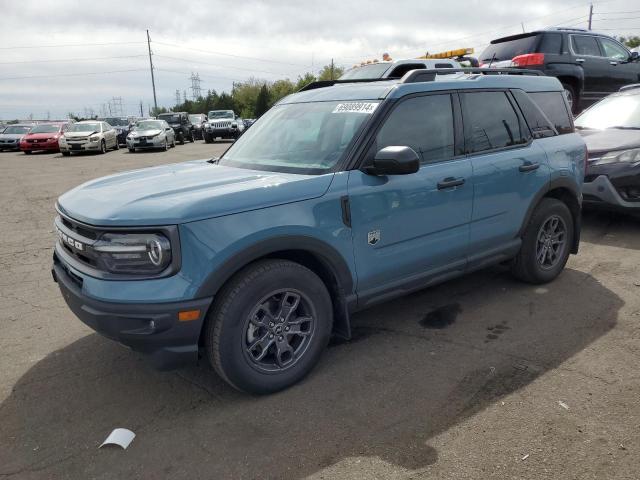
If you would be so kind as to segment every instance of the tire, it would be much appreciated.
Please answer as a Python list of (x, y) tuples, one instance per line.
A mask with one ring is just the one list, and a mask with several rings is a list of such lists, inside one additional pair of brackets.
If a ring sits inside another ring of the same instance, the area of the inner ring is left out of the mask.
[[(534, 284), (542, 284), (554, 280), (564, 268), (568, 259), (573, 241), (574, 233), (574, 222), (570, 211), (566, 204), (554, 198), (544, 198), (535, 209), (525, 229), (522, 239), (521, 249), (512, 264), (512, 274), (521, 281)], [(552, 231), (553, 221), (558, 221), (558, 226), (555, 234), (548, 236), (546, 232)], [(552, 243), (562, 240), (561, 245)], [(541, 261), (539, 256), (544, 256)], [(560, 235), (561, 229), (564, 233)]]
[(174, 135), (171, 146), (173, 148), (177, 147), (176, 146), (176, 144), (175, 137)]
[(114, 150), (119, 150), (120, 148), (120, 146), (117, 140), (116, 139)]
[(195, 141), (194, 133), (192, 131), (189, 139), (191, 143), (194, 143)]
[(68, 157), (71, 155), (70, 152), (61, 152), (63, 156)]
[(204, 134), (206, 135), (203, 135), (204, 142), (208, 144), (213, 143), (213, 138), (208, 135)]
[(164, 145), (162, 149), (164, 150), (162, 151), (167, 151), (169, 150), (169, 146), (168, 141), (169, 140), (165, 139)]
[[(221, 290), (208, 316), (204, 331), (207, 356), (215, 371), (227, 382), (235, 388), (248, 393), (259, 394), (272, 393), (286, 388), (299, 381), (309, 373), (318, 361), (329, 341), (332, 325), (332, 303), (325, 285), (317, 275), (302, 265), (287, 260), (269, 259), (250, 264), (235, 275)], [(278, 312), (284, 303), (295, 302), (296, 306), (289, 315), (279, 317)], [(284, 333), (296, 329), (300, 334)], [(248, 348), (252, 342), (254, 349)], [(301, 317), (308, 321), (300, 322)]]
[(135, 153), (135, 148), (128, 148), (128, 151), (131, 153)]
[(32, 153), (32, 151), (28, 150), (26, 150), (23, 152), (27, 155), (33, 154)]
[(179, 143), (180, 145), (184, 145), (185, 143), (185, 139), (184, 134), (181, 133), (179, 136)]
[(106, 141), (103, 139), (101, 142), (100, 154), (105, 154), (107, 151), (106, 145)]
[(562, 83), (563, 88), (572, 113), (575, 114), (579, 113), (579, 99), (576, 91), (574, 87), (567, 83)]

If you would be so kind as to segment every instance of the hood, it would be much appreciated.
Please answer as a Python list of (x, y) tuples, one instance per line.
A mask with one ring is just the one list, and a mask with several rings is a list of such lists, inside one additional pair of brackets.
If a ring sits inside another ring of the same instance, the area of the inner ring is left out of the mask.
[(146, 130), (136, 130), (131, 132), (131, 135), (135, 137), (138, 136), (154, 136), (160, 134), (164, 130), (156, 129), (150, 129)]
[(95, 131), (91, 132), (89, 131), (85, 131), (87, 132), (65, 132), (64, 136), (67, 138), (84, 138), (97, 133), (99, 133)]
[(640, 148), (640, 130), (608, 129), (602, 130), (590, 129), (576, 130), (583, 138), (587, 146), (588, 151), (591, 156), (612, 151), (624, 150), (634, 148)]
[(304, 175), (259, 171), (215, 165), (203, 160), (199, 160), (121, 173), (88, 182), (62, 195), (58, 200), (58, 206), (63, 213), (79, 221), (98, 226), (128, 226), (173, 225), (319, 197), (328, 190), (334, 174), (318, 175)]
[(58, 132), (50, 132), (48, 133), (29, 133), (24, 135), (25, 140), (26, 139), (41, 139), (54, 138), (59, 136), (61, 134)]
[(9, 139), (13, 140), (15, 139), (19, 139), (26, 135), (25, 133), (12, 133), (8, 134), (0, 133), (0, 139)]

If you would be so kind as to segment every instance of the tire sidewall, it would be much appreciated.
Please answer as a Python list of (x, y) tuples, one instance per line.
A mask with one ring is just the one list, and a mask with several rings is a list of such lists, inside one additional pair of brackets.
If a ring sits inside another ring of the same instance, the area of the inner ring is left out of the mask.
[[(218, 356), (220, 369), (228, 381), (239, 389), (252, 393), (271, 393), (285, 388), (294, 384), (303, 378), (316, 364), (329, 341), (332, 324), (332, 304), (326, 288), (321, 280), (310, 270), (294, 264), (294, 266), (268, 270), (253, 279), (236, 294), (227, 307), (224, 318), (219, 319), (220, 339)], [(246, 320), (257, 303), (275, 289), (284, 289), (289, 288), (301, 291), (309, 300), (315, 312), (315, 330), (311, 341), (303, 355), (296, 364), (281, 372), (270, 373), (261, 371), (252, 365), (244, 352), (244, 340)]]

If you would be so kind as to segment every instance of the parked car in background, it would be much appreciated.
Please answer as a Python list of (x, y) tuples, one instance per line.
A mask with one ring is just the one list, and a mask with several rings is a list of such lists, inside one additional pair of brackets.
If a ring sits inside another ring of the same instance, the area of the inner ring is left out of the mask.
[(189, 114), (186, 112), (170, 112), (168, 113), (163, 113), (157, 116), (157, 119), (166, 121), (174, 130), (176, 137), (176, 141), (183, 145), (187, 139), (188, 140), (193, 143), (195, 141), (194, 134), (195, 129), (189, 118)]
[(244, 119), (242, 120), (245, 128), (245, 130), (249, 128), (256, 120), (257, 119)]
[(113, 127), (116, 132), (117, 137), (119, 146), (123, 146), (126, 145), (126, 138), (133, 124), (132, 118), (127, 117), (106, 117), (104, 118), (100, 118), (97, 120), (102, 121), (107, 123)]
[(244, 131), (245, 127), (241, 118), (232, 110), (216, 110), (208, 112), (208, 120), (204, 127), (204, 142), (209, 143), (214, 142), (216, 138), (227, 139), (236, 139), (240, 137)]
[(550, 282), (561, 273), (570, 254), (579, 248), (581, 203), (586, 151), (582, 138), (572, 131), (558, 133), (527, 92), (553, 92), (562, 100), (563, 88), (557, 78), (516, 75), (452, 75), (446, 81), (425, 81), (421, 70), (396, 80), (328, 86), (316, 83), (280, 101), (218, 159), (204, 159), (117, 174), (84, 184), (58, 197), (53, 274), (70, 309), (87, 325), (108, 337), (148, 355), (161, 368), (198, 361), (200, 350), (223, 379), (239, 390), (266, 394), (291, 386), (306, 376), (318, 362), (332, 334), (350, 338), (350, 314), (375, 304), (493, 264), (509, 262), (516, 278), (535, 284)]
[(628, 48), (612, 37), (586, 30), (571, 28), (554, 28), (514, 35), (493, 40), (480, 56), (481, 66), (492, 68), (510, 67), (541, 70), (547, 75), (556, 77), (562, 82), (569, 104), (575, 114), (609, 94), (618, 91), (622, 86), (640, 82), (640, 70), (639, 53), (630, 52)]
[(451, 59), (404, 59), (397, 60), (373, 62), (355, 66), (344, 73), (338, 80), (359, 80), (383, 78), (400, 78), (409, 71), (417, 69), (436, 69), (459, 68), (462, 66), (456, 61)]
[(35, 124), (14, 124), (12, 125), (8, 125), (0, 135), (0, 151), (7, 150), (18, 150), (20, 139), (32, 129)]
[(194, 127), (194, 138), (199, 140), (203, 140), (203, 127), (207, 120), (207, 116), (204, 114), (189, 114), (189, 118)]
[(64, 156), (68, 156), (72, 153), (91, 152), (98, 152), (102, 154), (106, 153), (108, 149), (119, 149), (116, 130), (110, 125), (104, 121), (89, 120), (76, 123), (70, 126), (64, 134), (59, 139), (59, 147), (61, 152)]
[(640, 84), (625, 87), (618, 93), (610, 95), (583, 112), (575, 121), (576, 127), (585, 140), (589, 153), (589, 159), (583, 192), (585, 206), (608, 208), (640, 213)]
[(141, 120), (136, 123), (126, 138), (126, 144), (129, 151), (133, 153), (138, 149), (162, 149), (166, 151), (171, 147), (176, 147), (175, 133), (173, 128), (164, 120)]
[(69, 123), (44, 123), (35, 125), (31, 130), (22, 137), (19, 144), (19, 148), (26, 154), (30, 154), (34, 151), (50, 151), (59, 152), (59, 139), (71, 124)]

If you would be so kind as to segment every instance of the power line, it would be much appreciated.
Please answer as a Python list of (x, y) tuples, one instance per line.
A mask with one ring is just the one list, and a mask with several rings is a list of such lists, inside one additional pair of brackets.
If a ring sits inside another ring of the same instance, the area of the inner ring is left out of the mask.
[(156, 57), (170, 59), (175, 61), (179, 61), (189, 63), (194, 63), (211, 66), (221, 67), (226, 69), (230, 69), (246, 71), (253, 72), (265, 73), (279, 75), (288, 74), (285, 72), (278, 72), (248, 68), (228, 66), (221, 66), (218, 64), (207, 62), (198, 61), (181, 58), (163, 55), (155, 54)]
[(107, 71), (99, 72), (94, 72), (72, 73), (64, 74), (42, 75), (23, 76), (11, 77), (0, 77), (0, 81), (7, 80), (27, 79), (36, 78), (42, 78), (65, 77), (94, 75), (121, 73), (131, 72), (146, 71), (146, 69), (128, 69), (126, 70)]
[[(188, 72), (167, 69), (154, 67), (154, 70), (163, 72), (180, 74), (182, 75), (189, 76)], [(218, 79), (243, 82), (241, 81), (244, 81), (244, 79), (233, 78), (229, 77), (215, 76), (207, 75), (201, 75), (201, 77), (215, 78)]]
[(45, 48), (73, 47), (101, 46), (118, 45), (123, 45), (140, 44), (146, 42), (110, 42), (106, 43), (89, 43), (67, 44), (53, 44), (21, 46), (8, 46), (0, 47), (0, 50), (22, 49)]
[(47, 60), (19, 61), (1, 62), (0, 61), (0, 65), (13, 64), (19, 64), (42, 63), (58, 63), (74, 61), (91, 61), (113, 59), (121, 59), (143, 57), (147, 54), (142, 54), (140, 55), (117, 56), (105, 57), (94, 57), (74, 58), (70, 58)]

